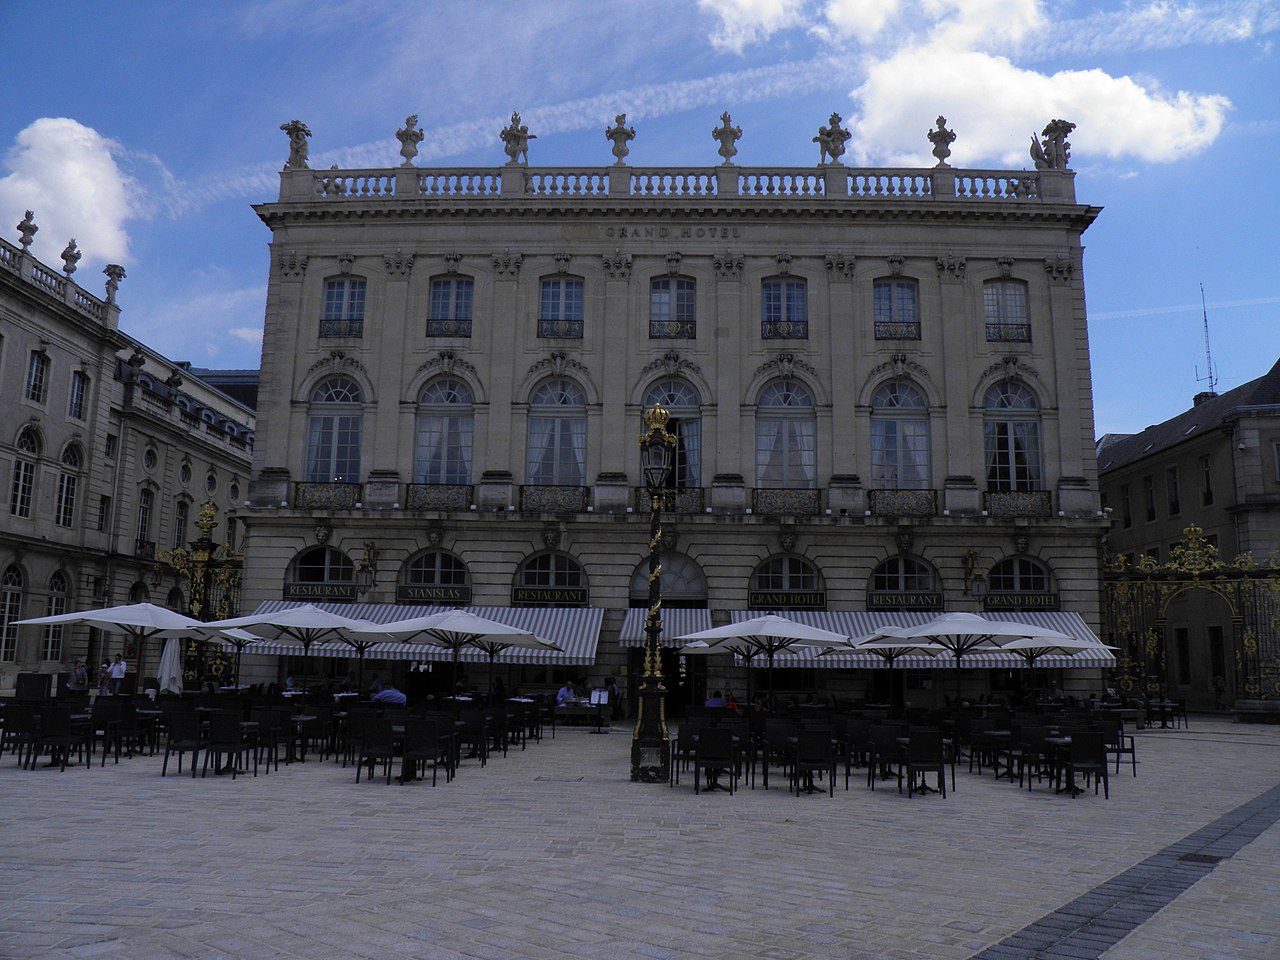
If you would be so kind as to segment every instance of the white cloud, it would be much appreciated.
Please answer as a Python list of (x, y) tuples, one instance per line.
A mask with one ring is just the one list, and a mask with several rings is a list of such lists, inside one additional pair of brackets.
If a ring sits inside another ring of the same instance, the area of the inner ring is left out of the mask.
[(227, 342), (228, 337), (254, 346), (261, 343), (263, 306), (266, 301), (266, 285), (255, 285), (237, 288), (222, 286), (230, 279), (220, 270), (209, 273), (192, 275), (193, 286), (170, 292), (165, 300), (152, 303), (127, 303), (121, 322), (125, 331), (172, 359), (217, 362), (215, 358), (243, 351)]
[(124, 224), (138, 215), (135, 204), (138, 194), (131, 179), (120, 169), (113, 156), (119, 145), (70, 118), (40, 118), (21, 131), (3, 161), (7, 173), (0, 181), (0, 214), (6, 235), (26, 210), (33, 210), (39, 231), (31, 249), (36, 257), (56, 267), (68, 239), (75, 238), (83, 256), (79, 269), (110, 262), (129, 263), (129, 239)]
[(713, 46), (741, 54), (746, 46), (766, 39), (785, 27), (799, 26), (805, 5), (804, 0), (699, 0), (699, 8), (719, 18), (719, 26), (710, 38)]
[(839, 37), (851, 37), (863, 43), (871, 43), (891, 19), (896, 21), (900, 6), (899, 0), (829, 0), (822, 9), (823, 23), (817, 24), (817, 32), (826, 38)]
[(257, 346), (261, 346), (263, 335), (263, 327), (238, 327), (233, 328), (228, 331), (231, 336), (248, 344)]

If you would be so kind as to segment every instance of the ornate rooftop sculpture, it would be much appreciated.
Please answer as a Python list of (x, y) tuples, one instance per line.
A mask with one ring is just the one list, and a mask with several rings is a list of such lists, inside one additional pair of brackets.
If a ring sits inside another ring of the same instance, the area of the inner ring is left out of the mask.
[(845, 145), (852, 135), (849, 131), (841, 127), (842, 117), (837, 113), (832, 113), (828, 122), (828, 126), (820, 126), (817, 136), (811, 139), (820, 146), (820, 164), (837, 163), (845, 151)]
[(629, 153), (629, 141), (635, 138), (635, 128), (626, 126), (626, 114), (622, 113), (615, 116), (615, 125), (605, 130), (605, 138), (612, 142), (612, 152), (616, 159), (616, 165), (623, 165)]
[(725, 165), (732, 165), (732, 158), (737, 154), (736, 141), (742, 137), (742, 127), (732, 125), (730, 113), (726, 111), (721, 116), (722, 125), (710, 131), (712, 138), (718, 141), (720, 145), (717, 152), (723, 159)]
[(61, 258), (64, 264), (64, 273), (68, 278), (76, 271), (78, 263), (83, 256), (77, 247), (76, 241), (73, 237), (61, 254)]
[(933, 145), (932, 154), (937, 160), (937, 166), (942, 167), (951, 166), (946, 162), (951, 153), (950, 146), (956, 139), (956, 134), (946, 128), (946, 117), (938, 116), (936, 120), (936, 130), (931, 129), (926, 136)]
[(418, 152), (418, 146), (424, 138), (423, 130), (417, 128), (418, 115), (411, 115), (406, 118), (404, 127), (396, 132), (396, 138), (401, 143), (400, 154), (404, 159), (401, 166), (413, 166), (412, 161)]
[(116, 303), (116, 295), (121, 281), (126, 278), (126, 272), (122, 265), (116, 264), (107, 264), (102, 271), (107, 277), (106, 290), (106, 301), (111, 304)]
[(1066, 138), (1075, 128), (1076, 124), (1060, 119), (1053, 119), (1044, 129), (1039, 140), (1033, 133), (1031, 140), (1030, 155), (1034, 162), (1037, 170), (1067, 170), (1070, 155), (1070, 144)]
[(288, 135), (290, 143), (290, 150), (289, 157), (286, 163), (286, 169), (308, 169), (309, 146), (308, 141), (312, 134), (308, 127), (301, 120), (293, 120), (280, 126), (280, 129)]
[(504, 149), (509, 159), (508, 164), (528, 163), (528, 144), (531, 139), (537, 139), (536, 135), (529, 134), (527, 126), (522, 124), (519, 112), (513, 112), (510, 124), (500, 132), (500, 137), (504, 144)]
[(34, 223), (34, 214), (32, 210), (26, 210), (24, 218), (17, 226), (21, 236), (20, 245), (23, 252), (27, 251), (31, 244), (35, 234), (39, 231), (39, 227)]

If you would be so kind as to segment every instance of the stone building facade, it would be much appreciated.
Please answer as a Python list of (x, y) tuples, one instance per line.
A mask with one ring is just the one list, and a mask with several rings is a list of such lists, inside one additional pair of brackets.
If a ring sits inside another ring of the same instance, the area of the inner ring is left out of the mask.
[[(121, 638), (78, 627), (14, 626), (15, 620), (145, 599), (183, 611), (187, 605), (180, 579), (156, 565), (158, 554), (195, 537), (194, 523), (202, 503), (214, 502), (222, 534), (229, 530), (228, 514), (247, 491), (254, 426), (251, 411), (191, 376), (185, 365), (171, 362), (119, 330), (118, 288), (124, 269), (108, 265), (105, 299), (92, 294), (73, 280), (78, 254), (72, 241), (60, 272), (36, 260), (27, 249), (36, 226), (30, 214), (20, 227), (24, 242), (16, 246), (0, 239), (0, 399), (9, 417), (0, 431), (0, 488), (5, 496), (0, 523), (0, 695), (14, 692), (19, 674), (57, 675), (80, 657), (92, 662), (120, 650)], [(158, 662), (159, 648), (123, 650), (143, 675)]]
[[(417, 168), (408, 142), (402, 167), (382, 170), (310, 170), (303, 125), (288, 125), (295, 145), (276, 200), (254, 208), (272, 233), (257, 444), (246, 524), (245, 609), (267, 599), (593, 606), (606, 610), (593, 679), (637, 672), (625, 615), (644, 598), (649, 518), (638, 466), (643, 410), (657, 401), (670, 410), (679, 443), (663, 583), (667, 606), (705, 609), (717, 624), (733, 610), (1071, 610), (1098, 624), (1099, 510), (1080, 238), (1100, 210), (1078, 203), (1063, 149), (1026, 172), (950, 168), (944, 141), (932, 169), (852, 169), (837, 162), (844, 142), (823, 127), (823, 164), (806, 168), (741, 167), (733, 163), (735, 131), (725, 115), (717, 167), (630, 167), (625, 117), (608, 133), (617, 162), (603, 167), (531, 167), (514, 117), (506, 166), (475, 169)], [(825, 689), (845, 681), (814, 670), (787, 683)], [(355, 582), (362, 566), (372, 581), (366, 593)]]

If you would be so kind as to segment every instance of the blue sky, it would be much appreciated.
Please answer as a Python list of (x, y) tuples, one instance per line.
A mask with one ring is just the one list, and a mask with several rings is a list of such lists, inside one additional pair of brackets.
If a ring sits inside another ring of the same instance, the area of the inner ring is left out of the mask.
[(393, 0), (232, 0), (196, 4), (143, 0), (101, 5), (48, 0), (39, 12), (10, 0), (0, 3), (0, 55), (9, 68), (0, 92), (0, 232), (13, 243), (24, 209), (36, 211), (36, 255), (53, 265), (72, 236), (84, 254), (76, 280), (100, 292), (104, 263), (121, 262), (129, 272), (119, 294), (123, 329), (171, 357), (214, 367), (257, 367), (270, 237), (249, 204), (274, 199), (288, 144), (279, 124), (298, 117), (312, 128), (311, 166), (392, 166), (399, 162), (394, 132), (414, 112), (426, 132), (419, 165), (495, 166), (506, 160), (496, 133), (515, 108), (534, 132), (533, 165), (604, 165), (612, 161), (602, 130), (621, 111), (638, 130), (629, 160), (636, 165), (713, 165), (719, 161), (708, 132), (725, 109), (744, 130), (737, 162), (746, 165), (813, 165), (811, 136), (833, 110), (845, 116), (854, 134), (846, 160), (855, 165), (932, 165), (925, 133), (941, 113), (958, 134), (950, 162), (957, 167), (1025, 167), (1030, 134), (1056, 116), (1078, 124), (1071, 138), (1078, 199), (1106, 209), (1084, 238), (1097, 432), (1132, 432), (1176, 414), (1206, 385), (1199, 284), (1204, 283), (1219, 392), (1261, 375), (1280, 357), (1280, 256), (1274, 228), (1280, 221), (1280, 50), (1280, 0), (1109, 3), (984, 0), (483, 0), (404, 3)]

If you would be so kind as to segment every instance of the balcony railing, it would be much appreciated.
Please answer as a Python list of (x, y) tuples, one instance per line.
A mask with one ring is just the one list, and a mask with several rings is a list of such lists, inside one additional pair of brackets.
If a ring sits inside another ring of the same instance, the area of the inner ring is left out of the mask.
[(874, 516), (893, 517), (929, 517), (937, 515), (937, 491), (929, 489), (875, 489), (867, 491), (871, 512)]
[(522, 485), (520, 495), (520, 510), (553, 513), (580, 513), (586, 510), (588, 495), (588, 488), (580, 486), (554, 485)]
[(362, 337), (363, 331), (363, 320), (341, 320), (321, 319), (319, 336), (323, 338), (337, 338), (341, 337), (358, 338)]
[(314, 508), (337, 509), (353, 509), (361, 502), (361, 485), (357, 483), (335, 482), (299, 482), (294, 484), (294, 507), (301, 509)]
[(473, 501), (473, 489), (472, 485), (448, 484), (408, 484), (405, 503), (406, 509), (414, 510), (464, 511), (469, 509)]
[(1016, 517), (1043, 518), (1052, 516), (1052, 497), (1050, 491), (1024, 491), (1020, 492), (984, 492), (984, 508), (990, 517)]
[(537, 337), (551, 339), (583, 339), (584, 320), (561, 320), (539, 319), (537, 323)]
[(426, 337), (449, 337), (470, 338), (472, 334), (472, 319), (427, 319), (426, 324)]
[[(705, 500), (704, 489), (699, 487), (664, 491), (663, 510), (677, 513), (694, 514), (703, 512)], [(650, 497), (648, 491), (642, 487), (636, 490), (636, 500), (637, 510), (641, 512), (649, 512), (651, 508)]]
[(146, 560), (154, 560), (156, 553), (156, 543), (153, 541), (139, 539), (135, 541), (135, 546), (134, 557)]
[(762, 339), (808, 339), (808, 320), (783, 320), (781, 321), (762, 321)]
[(753, 512), (757, 514), (770, 515), (786, 514), (791, 515), (815, 515), (820, 513), (821, 492), (815, 489), (771, 488), (758, 488), (753, 491)]
[(874, 337), (878, 340), (894, 339), (907, 340), (921, 340), (921, 326), (919, 321), (874, 321)]
[(986, 342), (1031, 342), (1031, 328), (1029, 323), (1016, 323), (986, 322)]
[(696, 339), (696, 321), (660, 320), (650, 320), (649, 329), (649, 335), (651, 339)]

